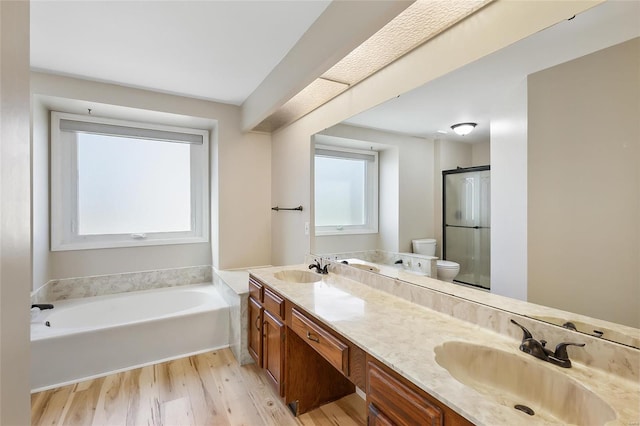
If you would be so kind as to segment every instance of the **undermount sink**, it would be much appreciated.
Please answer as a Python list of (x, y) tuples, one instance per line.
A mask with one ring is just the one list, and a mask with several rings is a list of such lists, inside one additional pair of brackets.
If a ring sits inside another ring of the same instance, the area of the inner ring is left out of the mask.
[(349, 266), (351, 266), (360, 269), (372, 272), (376, 272), (377, 274), (380, 270), (376, 267), (371, 265), (354, 263), (350, 263)]
[(320, 281), (322, 279), (321, 275), (309, 271), (301, 270), (283, 270), (274, 274), (274, 277), (279, 280), (288, 282), (297, 283), (308, 283)]
[(519, 410), (524, 417), (533, 416), (541, 420), (571, 424), (604, 424), (617, 418), (616, 413), (608, 404), (595, 394), (568, 376), (559, 368), (551, 365), (547, 366), (543, 362), (525, 354), (515, 354), (485, 346), (453, 341), (442, 344), (435, 348), (436, 362), (450, 373), (456, 380), (503, 405)]

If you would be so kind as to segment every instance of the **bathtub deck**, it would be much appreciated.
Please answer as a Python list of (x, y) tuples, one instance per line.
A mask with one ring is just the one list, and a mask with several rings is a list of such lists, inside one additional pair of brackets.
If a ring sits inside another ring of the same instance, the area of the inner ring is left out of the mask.
[(159, 426), (188, 425), (318, 425), (323, 424), (366, 425), (365, 402), (355, 394), (302, 415), (296, 419), (280, 401), (264, 378), (263, 373), (254, 365), (239, 366), (229, 349), (217, 351), (158, 364), (33, 394), (31, 400), (32, 425), (155, 425)]

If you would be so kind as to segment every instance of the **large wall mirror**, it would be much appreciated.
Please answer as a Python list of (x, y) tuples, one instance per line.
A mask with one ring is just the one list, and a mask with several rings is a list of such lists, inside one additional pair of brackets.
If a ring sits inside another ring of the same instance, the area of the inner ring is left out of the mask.
[[(608, 1), (466, 66), (315, 135), (313, 142), (379, 152), (379, 205), (378, 232), (342, 235), (338, 232), (328, 235), (315, 234), (311, 250), (318, 254), (379, 250), (410, 253), (413, 238), (435, 238), (439, 247), (442, 243), (442, 171), (459, 167), (491, 165), (491, 292), (575, 314), (578, 331), (596, 335), (600, 332), (583, 318), (593, 318), (620, 326), (632, 339), (608, 333), (602, 337), (639, 347), (640, 338), (640, 74), (640, 2)], [(450, 125), (468, 121), (477, 123), (476, 129), (466, 137), (453, 134)], [(566, 318), (536, 317), (541, 320), (566, 326)], [(523, 261), (514, 263), (514, 252)]]

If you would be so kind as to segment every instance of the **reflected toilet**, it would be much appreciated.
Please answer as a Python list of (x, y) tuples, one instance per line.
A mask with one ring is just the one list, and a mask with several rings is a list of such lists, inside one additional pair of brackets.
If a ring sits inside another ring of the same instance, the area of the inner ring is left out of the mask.
[[(458, 275), (461, 266), (455, 262), (444, 260), (436, 260), (437, 268), (437, 278), (442, 281), (453, 282), (454, 278)], [(416, 239), (412, 241), (412, 248), (414, 253), (429, 256), (435, 256), (436, 248), (436, 239)]]

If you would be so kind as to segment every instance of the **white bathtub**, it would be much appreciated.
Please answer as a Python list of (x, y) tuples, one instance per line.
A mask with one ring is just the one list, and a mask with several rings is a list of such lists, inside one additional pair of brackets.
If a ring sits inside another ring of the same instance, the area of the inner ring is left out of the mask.
[(31, 390), (37, 391), (154, 363), (229, 346), (229, 307), (211, 283), (159, 289), (53, 302), (55, 309), (42, 311), (31, 323)]

